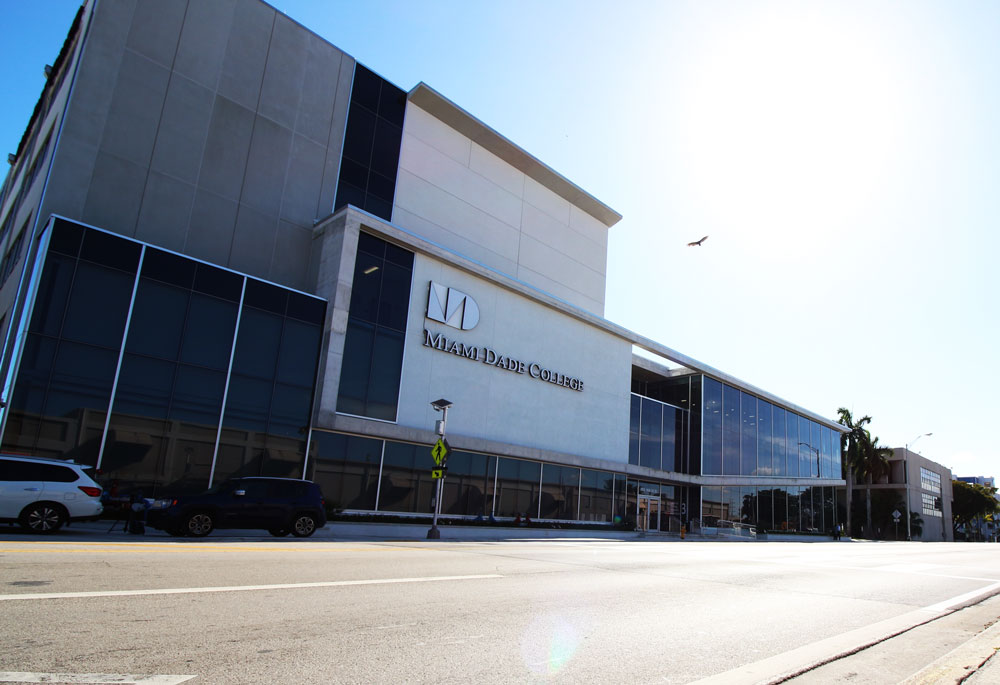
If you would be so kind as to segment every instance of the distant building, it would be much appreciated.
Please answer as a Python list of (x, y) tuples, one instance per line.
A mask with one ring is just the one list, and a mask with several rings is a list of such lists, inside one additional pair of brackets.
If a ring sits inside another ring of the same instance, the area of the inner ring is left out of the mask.
[[(333, 508), (370, 515), (423, 516), (431, 511), (435, 399), (452, 400), (447, 429), (451, 446), (442, 510), (447, 516), (622, 523), (654, 531), (679, 528), (682, 520), (720, 529), (743, 523), (788, 532), (829, 532), (838, 520), (835, 489), (843, 485), (837, 423), (604, 319), (608, 232), (622, 216), (425, 83), (401, 90), (272, 6), (258, 0), (87, 0), (52, 66), (0, 193), (0, 329), (5, 337), (0, 365), (2, 450), (77, 459), (98, 466), (102, 478), (157, 494), (199, 490), (233, 476), (274, 475), (315, 479)], [(669, 301), (698, 292), (693, 282), (677, 293), (663, 286), (663, 308), (648, 316), (669, 316)], [(761, 323), (754, 344), (782, 329)], [(40, 70), (42, 65), (9, 64), (6, 68)], [(733, 299), (752, 307), (750, 291)]]
[[(954, 532), (952, 522), (952, 475), (950, 469), (905, 448), (894, 448), (888, 475), (873, 482), (856, 484), (853, 497), (854, 506), (853, 521), (856, 528), (865, 523), (865, 508), (867, 501), (872, 503), (872, 530), (865, 530), (866, 537), (906, 540), (908, 535), (914, 540), (931, 541), (954, 541)], [(915, 515), (907, 525), (907, 509)], [(897, 511), (899, 515), (898, 520), (892, 513)]]

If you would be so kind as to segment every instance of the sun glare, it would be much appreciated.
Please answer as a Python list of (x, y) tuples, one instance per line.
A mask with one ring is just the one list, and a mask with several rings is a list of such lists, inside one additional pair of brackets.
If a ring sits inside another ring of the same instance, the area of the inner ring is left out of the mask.
[(733, 240), (760, 240), (762, 231), (777, 243), (792, 235), (815, 243), (829, 240), (831, 232), (843, 231), (879, 191), (897, 134), (899, 100), (892, 66), (874, 36), (865, 35), (841, 16), (811, 12), (806, 5), (799, 10), (761, 14), (710, 34), (717, 45), (703, 52), (713, 56), (693, 69), (685, 98), (685, 158), (689, 166), (689, 179), (706, 210)]

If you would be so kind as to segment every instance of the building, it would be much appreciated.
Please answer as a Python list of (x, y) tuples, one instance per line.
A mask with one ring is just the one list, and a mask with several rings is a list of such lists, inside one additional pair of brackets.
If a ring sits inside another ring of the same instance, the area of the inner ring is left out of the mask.
[[(867, 520), (866, 507), (870, 505), (872, 511), (870, 537), (885, 539), (935, 541), (954, 541), (954, 530), (952, 520), (952, 474), (950, 469), (906, 448), (893, 448), (893, 455), (889, 459), (889, 474), (871, 482), (855, 485), (852, 516), (858, 526)], [(907, 509), (912, 513), (908, 527), (906, 517)], [(895, 511), (901, 512), (899, 517), (893, 516)]]
[(789, 531), (829, 531), (839, 519), (834, 490), (843, 486), (836, 423), (604, 319), (607, 240), (620, 215), (423, 82), (405, 92), (260, 0), (187, 1), (87, 0), (71, 28), (16, 152), (1, 193), (3, 356), (2, 450), (76, 458), (97, 465), (105, 481), (154, 493), (198, 490), (234, 475), (284, 475), (318, 480), (335, 510), (407, 516), (427, 515), (435, 487), (428, 448), (436, 441), (434, 399), (448, 398), (449, 461), (442, 510), (445, 515), (620, 523), (653, 530), (677, 529), (685, 519), (710, 526), (744, 524)]

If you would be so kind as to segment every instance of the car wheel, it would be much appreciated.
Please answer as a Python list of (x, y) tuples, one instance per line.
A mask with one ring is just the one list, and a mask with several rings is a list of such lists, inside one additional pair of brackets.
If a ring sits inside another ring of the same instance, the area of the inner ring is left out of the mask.
[(283, 537), (287, 536), (289, 531), (284, 528), (272, 528), (267, 531), (272, 535), (276, 537)]
[(186, 522), (185, 533), (195, 537), (203, 537), (209, 534), (214, 529), (214, 523), (211, 515), (204, 512), (198, 512), (188, 517)]
[(314, 533), (317, 527), (315, 517), (311, 514), (304, 513), (296, 516), (293, 521), (291, 531), (295, 537), (309, 537)]
[(66, 521), (66, 512), (59, 505), (44, 503), (35, 503), (26, 508), (22, 513), (19, 520), (22, 527), (31, 532), (45, 534), (53, 533), (59, 530)]

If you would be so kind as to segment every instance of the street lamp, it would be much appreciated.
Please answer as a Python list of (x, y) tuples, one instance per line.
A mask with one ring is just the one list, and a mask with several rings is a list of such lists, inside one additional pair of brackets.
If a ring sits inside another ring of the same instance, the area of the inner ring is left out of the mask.
[[(446, 445), (445, 440), (447, 416), (447, 411), (454, 404), (443, 398), (430, 402), (433, 409), (442, 413), (442, 418), (436, 422), (435, 428), (437, 433), (440, 437), (439, 442), (440, 445)], [(432, 526), (427, 533), (427, 539), (440, 539), (440, 532), (437, 526), (443, 489), (443, 477), (437, 479), (437, 483)], [(444, 461), (448, 457), (445, 451), (444, 458), (439, 466), (444, 467)]]
[(798, 446), (806, 446), (810, 450), (816, 452), (817, 462), (817, 476), (822, 477), (821, 459), (820, 454), (820, 449), (812, 446), (811, 444), (804, 442), (798, 442)]
[(907, 541), (911, 541), (911, 516), (910, 505), (911, 507), (909, 480), (908, 477), (908, 457), (909, 447), (914, 444), (922, 437), (934, 435), (931, 431), (917, 436), (905, 444), (903, 461), (904, 471), (904, 477), (906, 508), (906, 515)]

